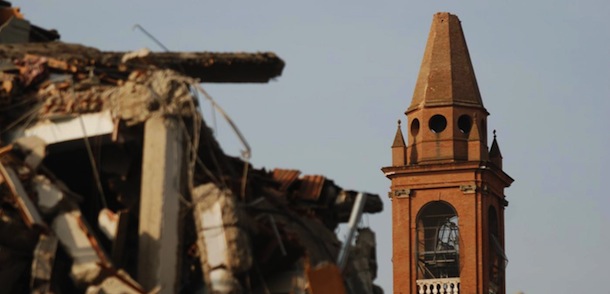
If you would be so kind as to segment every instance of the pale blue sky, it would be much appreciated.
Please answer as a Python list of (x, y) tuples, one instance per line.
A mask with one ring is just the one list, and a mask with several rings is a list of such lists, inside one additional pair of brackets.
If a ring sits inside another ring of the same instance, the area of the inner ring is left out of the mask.
[[(91, 1), (32, 0), (13, 3), (33, 22), (44, 27), (58, 29), (64, 41), (81, 43), (107, 50), (132, 50), (144, 47), (161, 50), (139, 32), (131, 30), (134, 24), (141, 24), (174, 51), (274, 51), (287, 62), (283, 75), (270, 84), (204, 85), (235, 120), (253, 148), (253, 163), (258, 167), (298, 168), (306, 173), (326, 175), (341, 186), (380, 194), (384, 198), (385, 212), (367, 218), (378, 237), (379, 278), (376, 282), (391, 294), (391, 234), (390, 203), (385, 196), (390, 183), (378, 169), (390, 163), (390, 148), (396, 126), (410, 102), (433, 13), (447, 10), (460, 16), (485, 106), (490, 113), (489, 130), (497, 129), (505, 169), (516, 181), (506, 192), (510, 204), (506, 211), (506, 249), (509, 260), (507, 272), (507, 293), (602, 293), (608, 290), (608, 265), (610, 261), (610, 197), (602, 184), (610, 182), (610, 132), (610, 4), (607, 0), (471, 1), (190, 1)], [(239, 147), (228, 127), (218, 120), (218, 135), (226, 151), (238, 155)]]

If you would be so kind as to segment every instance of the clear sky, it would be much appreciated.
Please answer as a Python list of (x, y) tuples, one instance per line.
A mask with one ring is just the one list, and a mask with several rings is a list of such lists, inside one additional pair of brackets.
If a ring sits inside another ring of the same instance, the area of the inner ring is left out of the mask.
[[(301, 169), (305, 173), (326, 175), (341, 186), (381, 194), (386, 211), (368, 218), (367, 222), (377, 232), (379, 267), (378, 282), (388, 294), (392, 292), (390, 202), (385, 196), (390, 185), (379, 169), (390, 164), (390, 148), (397, 124), (410, 102), (433, 14), (439, 11), (448, 11), (460, 16), (485, 106), (490, 113), (488, 130), (497, 129), (506, 172), (517, 181), (505, 192), (510, 203), (506, 211), (507, 293), (602, 293), (608, 291), (608, 266), (610, 262), (610, 197), (603, 183), (610, 183), (610, 36), (610, 2), (606, 0), (470, 1), (218, 1), (92, 1), (32, 0), (14, 2), (32, 22), (44, 27), (58, 29), (64, 41), (81, 43), (109, 50), (161, 49), (139, 32), (131, 30), (134, 24), (141, 24), (174, 51), (274, 51), (287, 62), (283, 75), (269, 84), (248, 84), (204, 85), (235, 120), (253, 148), (253, 162), (256, 167)], [(225, 151), (237, 155), (240, 147), (227, 125), (219, 119), (217, 132)], [(212, 121), (208, 107), (204, 112), (210, 126)]]

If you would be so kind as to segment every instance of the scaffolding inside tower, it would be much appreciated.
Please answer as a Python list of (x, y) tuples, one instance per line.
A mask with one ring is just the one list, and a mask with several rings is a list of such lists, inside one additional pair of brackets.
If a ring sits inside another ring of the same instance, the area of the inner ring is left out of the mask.
[(418, 226), (418, 279), (429, 279), (442, 278), (459, 277), (459, 240), (458, 217), (453, 213), (447, 213), (446, 208), (452, 209), (449, 207), (433, 207), (437, 209), (427, 209), (426, 213), (420, 216), (420, 226)]

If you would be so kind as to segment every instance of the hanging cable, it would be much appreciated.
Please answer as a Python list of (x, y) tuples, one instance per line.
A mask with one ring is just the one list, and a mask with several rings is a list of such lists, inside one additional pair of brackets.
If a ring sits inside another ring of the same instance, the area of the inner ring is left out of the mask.
[(107, 204), (101, 183), (100, 175), (99, 174), (90, 143), (86, 131), (82, 116), (78, 116), (81, 127), (83, 134), (83, 139), (85, 143), (90, 162), (92, 167), (93, 171), (94, 178), (99, 192), (102, 204), (104, 208), (108, 208)]
[(251, 154), (251, 150), (250, 146), (245, 138), (239, 129), (228, 115), (215, 101), (200, 85), (193, 83), (192, 86), (194, 86), (198, 91), (204, 95), (204, 96), (212, 105), (223, 117), (229, 124), (235, 133), (242, 144), (244, 148), (242, 151), (242, 156), (246, 159), (250, 159)]
[(142, 32), (154, 42), (163, 49), (167, 52), (169, 52), (169, 49), (162, 43), (139, 24), (135, 24), (133, 27), (133, 30), (138, 29)]
[(35, 116), (35, 115), (44, 105), (45, 104), (41, 102), (30, 110), (24, 114), (22, 115), (7, 126), (0, 133), (4, 133), (10, 130), (24, 120), (28, 119), (31, 117)]
[(242, 157), (244, 160), (244, 168), (242, 177), (241, 194), (241, 198), (245, 199), (246, 186), (249, 166), (249, 162), (251, 155), (251, 150), (250, 146), (245, 138), (239, 129), (233, 121), (228, 115), (215, 101), (200, 85), (193, 83), (192, 86), (196, 88), (199, 92), (203, 94), (204, 96), (211, 104), (223, 117), (231, 127), (235, 133), (242, 144), (244, 148), (241, 153)]

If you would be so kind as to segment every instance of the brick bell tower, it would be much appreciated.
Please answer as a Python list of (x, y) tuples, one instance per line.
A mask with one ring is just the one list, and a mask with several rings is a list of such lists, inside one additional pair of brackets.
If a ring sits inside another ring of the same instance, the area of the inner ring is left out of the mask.
[(395, 293), (499, 293), (505, 294), (505, 270), (507, 259), (504, 250), (504, 209), (508, 203), (505, 199), (504, 191), (514, 180), (502, 170), (502, 156), (494, 134), (492, 146), (488, 152), (487, 118), (489, 114), (483, 105), (459, 19), (454, 15), (447, 13), (438, 13), (434, 16), (412, 101), (406, 112), (408, 135), (406, 144), (402, 133), (400, 121), (392, 147), (392, 166), (382, 168), (383, 173), (391, 180), (391, 190), (393, 233), (393, 280)]

